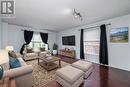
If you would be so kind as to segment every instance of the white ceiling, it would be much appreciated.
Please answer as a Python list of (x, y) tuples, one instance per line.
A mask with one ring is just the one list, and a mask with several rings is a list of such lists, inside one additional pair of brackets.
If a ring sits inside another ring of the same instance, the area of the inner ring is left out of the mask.
[[(15, 0), (15, 18), (5, 19), (4, 21), (8, 22), (9, 23), (26, 26), (30, 26), (35, 28), (46, 29), (57, 31), (63, 30), (65, 29), (69, 29), (74, 27), (92, 23), (103, 20), (111, 18), (118, 16), (125, 15), (130, 13), (130, 0)], [(83, 17), (83, 21), (76, 19), (70, 14), (65, 13), (65, 10), (68, 9), (73, 9), (73, 8), (77, 9), (82, 15)]]

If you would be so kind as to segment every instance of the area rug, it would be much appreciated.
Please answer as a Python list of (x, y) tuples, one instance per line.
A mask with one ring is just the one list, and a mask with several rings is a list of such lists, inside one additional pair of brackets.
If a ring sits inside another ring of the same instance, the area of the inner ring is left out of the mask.
[[(56, 70), (60, 68), (58, 68), (50, 71), (45, 70), (44, 68), (39, 65), (38, 66), (37, 60), (31, 60), (33, 61), (28, 61), (27, 64), (32, 65), (34, 67), (32, 75), (33, 75), (34, 87), (41, 87), (45, 85), (53, 80), (57, 79), (56, 78)], [(63, 67), (67, 65), (68, 65), (70, 64), (63, 61), (61, 61), (61, 66)], [(57, 61), (56, 63), (58, 63)]]

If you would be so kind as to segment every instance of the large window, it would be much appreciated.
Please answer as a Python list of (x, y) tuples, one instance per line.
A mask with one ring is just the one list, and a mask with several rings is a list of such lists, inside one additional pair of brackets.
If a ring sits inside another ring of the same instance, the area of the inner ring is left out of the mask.
[(99, 55), (99, 46), (100, 34), (100, 30), (98, 29), (93, 29), (91, 30), (85, 30), (84, 35), (84, 50), (85, 54), (95, 55)]
[(27, 47), (32, 48), (46, 48), (44, 49), (48, 50), (48, 45), (42, 42), (42, 41), (41, 37), (39, 33), (35, 33), (34, 32), (33, 37), (30, 43)]

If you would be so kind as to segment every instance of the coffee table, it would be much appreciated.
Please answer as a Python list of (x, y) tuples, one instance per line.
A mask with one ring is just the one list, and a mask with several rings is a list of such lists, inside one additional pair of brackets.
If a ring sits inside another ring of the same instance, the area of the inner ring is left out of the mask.
[[(38, 58), (38, 65), (42, 66), (44, 68), (49, 71), (59, 67), (61, 67), (61, 58), (54, 56), (49, 56), (45, 58)], [(60, 63), (58, 64), (54, 63), (57, 61)]]

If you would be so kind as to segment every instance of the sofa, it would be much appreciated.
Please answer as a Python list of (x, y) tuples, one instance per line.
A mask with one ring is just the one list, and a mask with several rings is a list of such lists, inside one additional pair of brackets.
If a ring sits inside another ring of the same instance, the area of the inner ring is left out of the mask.
[(10, 77), (10, 78), (15, 80), (16, 82), (16, 86), (19, 87), (32, 87), (33, 85), (33, 80), (32, 75), (33, 67), (31, 65), (27, 65), (25, 61), (21, 58), (17, 58), (20, 62), (21, 63), (21, 67), (10, 69), (6, 69), (4, 72), (3, 78), (7, 76)]
[[(40, 50), (39, 54), (34, 52), (32, 48), (25, 48), (23, 52), (23, 58), (25, 61), (30, 60), (37, 59), (39, 57), (45, 57), (47, 52), (48, 51), (44, 51), (46, 50), (40, 48)], [(39, 55), (39, 56), (38, 57), (38, 55)]]

